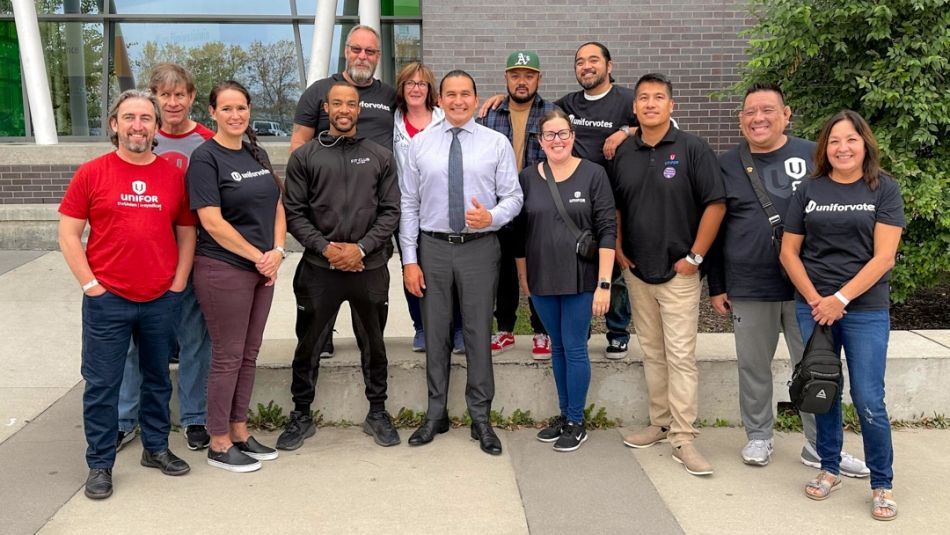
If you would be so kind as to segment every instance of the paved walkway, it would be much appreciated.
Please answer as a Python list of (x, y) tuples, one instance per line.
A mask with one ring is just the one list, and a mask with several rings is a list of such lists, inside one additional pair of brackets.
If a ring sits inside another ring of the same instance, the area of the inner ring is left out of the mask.
[[(506, 452), (497, 458), (482, 454), (464, 429), (455, 429), (423, 448), (379, 448), (357, 428), (323, 428), (298, 451), (286, 453), (254, 474), (234, 475), (208, 467), (201, 452), (188, 452), (179, 433), (170, 436), (172, 448), (192, 465), (192, 472), (176, 479), (138, 465), (141, 447), (137, 440), (120, 453), (115, 470), (116, 495), (100, 503), (86, 499), (81, 492), (85, 475), (79, 368), (80, 293), (58, 253), (0, 252), (0, 335), (4, 341), (0, 359), (0, 533), (88, 533), (265, 532), (280, 533), (682, 533), (694, 534), (737, 533), (950, 533), (950, 494), (942, 484), (950, 478), (947, 431), (917, 430), (895, 432), (895, 489), (901, 517), (891, 525), (871, 520), (868, 481), (850, 479), (828, 502), (813, 502), (802, 495), (802, 484), (815, 472), (797, 462), (803, 438), (798, 434), (777, 434), (774, 461), (766, 468), (746, 467), (737, 455), (745, 440), (741, 428), (705, 429), (697, 443), (715, 465), (716, 474), (707, 478), (692, 477), (670, 458), (668, 444), (640, 451), (623, 447), (618, 430), (595, 431), (578, 453), (560, 454), (534, 439), (532, 430), (499, 433)], [(290, 284), (278, 285), (278, 301), (266, 337), (291, 338), (288, 305)], [(396, 337), (411, 334), (409, 323), (394, 313), (387, 332)], [(846, 448), (860, 453), (860, 436), (847, 433)], [(397, 281), (391, 294), (393, 311), (403, 307)], [(340, 336), (347, 336), (347, 314), (341, 314)], [(273, 434), (257, 434), (265, 444), (277, 440)]]

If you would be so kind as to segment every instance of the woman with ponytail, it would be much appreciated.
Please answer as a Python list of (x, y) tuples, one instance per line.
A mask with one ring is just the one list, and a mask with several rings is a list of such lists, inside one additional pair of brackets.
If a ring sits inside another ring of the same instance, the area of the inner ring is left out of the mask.
[(259, 443), (248, 433), (246, 421), (255, 376), (256, 362), (272, 300), (278, 270), (285, 256), (286, 223), (281, 199), (283, 187), (250, 127), (251, 100), (248, 92), (240, 83), (229, 80), (214, 86), (209, 96), (209, 112), (217, 124), (216, 135), (194, 151), (186, 176), (191, 208), (197, 211), (199, 234), (194, 271), (194, 286), (212, 340), (212, 357), (208, 383), (208, 432), (212, 436), (207, 460), (210, 465), (233, 472), (249, 472), (261, 468), (261, 460), (275, 459), (278, 451)]

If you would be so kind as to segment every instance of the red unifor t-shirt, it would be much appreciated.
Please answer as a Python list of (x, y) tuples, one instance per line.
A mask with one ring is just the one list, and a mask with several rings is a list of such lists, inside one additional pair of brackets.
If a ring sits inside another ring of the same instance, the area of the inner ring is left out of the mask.
[(115, 151), (83, 164), (76, 172), (63, 198), (59, 210), (63, 215), (89, 221), (90, 230), (86, 252), (88, 262), (95, 277), (106, 290), (129, 300), (139, 302), (151, 301), (163, 295), (171, 286), (178, 262), (178, 248), (174, 226), (193, 226), (197, 222), (188, 207), (183, 171), (160, 157), (146, 165), (135, 165), (121, 159)]

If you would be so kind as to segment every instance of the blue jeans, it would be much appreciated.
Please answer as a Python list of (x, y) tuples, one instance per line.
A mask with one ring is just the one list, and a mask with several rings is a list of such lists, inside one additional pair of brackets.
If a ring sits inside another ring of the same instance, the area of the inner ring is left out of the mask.
[[(833, 323), (832, 329), (838, 354), (844, 348), (849, 376), (851, 396), (860, 419), (866, 464), (870, 470), (870, 483), (872, 489), (880, 488), (891, 489), (893, 456), (891, 429), (885, 405), (884, 379), (890, 324), (888, 309), (879, 310), (850, 311), (840, 320)], [(816, 449), (821, 459), (822, 469), (838, 475), (843, 439), (841, 397), (840, 392), (829, 413), (816, 415), (817, 435)], [(811, 307), (801, 302), (796, 304), (796, 313), (803, 339), (807, 341), (813, 332), (815, 323), (811, 315)]]
[(606, 336), (608, 343), (613, 340), (618, 340), (624, 343), (629, 343), (629, 336), (628, 327), (631, 321), (631, 307), (628, 293), (622, 272), (615, 265), (613, 273), (614, 279), (611, 286), (611, 292), (609, 308), (605, 315), (605, 319), (607, 330)]
[(84, 296), (82, 307), (82, 357), (81, 372), (86, 384), (83, 399), (84, 430), (87, 442), (86, 462), (90, 468), (112, 468), (115, 460), (118, 428), (118, 398), (130, 337), (135, 340), (140, 352), (141, 394), (141, 436), (144, 449), (153, 453), (167, 449), (170, 426), (168, 405), (172, 389), (168, 369), (168, 361), (175, 348), (175, 326), (180, 313), (181, 295), (169, 291), (153, 301), (141, 303), (130, 301), (108, 292), (98, 297)]
[[(207, 386), (211, 353), (211, 343), (206, 324), (195, 295), (192, 282), (190, 278), (186, 289), (182, 292), (181, 317), (177, 327), (177, 337), (179, 349), (178, 390), (180, 421), (182, 426), (207, 424)], [(139, 352), (133, 340), (129, 348), (119, 400), (119, 431), (128, 432), (133, 430), (138, 420), (140, 391), (142, 380), (142, 376), (139, 370)]]
[(583, 423), (586, 400), (590, 382), (591, 370), (587, 345), (587, 335), (592, 315), (593, 292), (585, 292), (579, 294), (555, 296), (540, 296), (532, 295), (531, 299), (551, 340), (552, 358), (552, 367), (558, 394), (560, 413), (570, 422)]

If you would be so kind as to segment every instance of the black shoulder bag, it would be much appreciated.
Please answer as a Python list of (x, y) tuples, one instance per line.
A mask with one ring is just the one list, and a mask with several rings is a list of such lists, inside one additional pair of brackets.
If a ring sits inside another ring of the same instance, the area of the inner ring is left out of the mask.
[(594, 242), (593, 235), (590, 230), (580, 231), (576, 225), (567, 213), (557, 187), (554, 175), (547, 161), (543, 161), (543, 167), (549, 188), (558, 212), (560, 216), (575, 238), (576, 241), (575, 252), (581, 259), (592, 262), (598, 259), (599, 255), (599, 249), (598, 244)]
[(842, 385), (842, 363), (839, 355), (834, 349), (834, 340), (831, 326), (816, 324), (813, 332), (806, 345), (802, 360), (795, 366), (791, 380), (788, 384), (790, 400), (799, 411), (817, 414), (823, 414), (828, 412), (837, 398)]
[[(759, 202), (768, 218), (771, 228), (772, 244), (777, 256), (780, 254), (784, 227), (781, 217), (777, 212), (770, 198), (763, 185), (759, 174), (755, 166), (753, 158), (747, 141), (743, 139), (740, 143), (739, 148), (739, 154), (742, 166), (755, 192)], [(785, 271), (780, 265), (781, 273), (787, 278)]]

